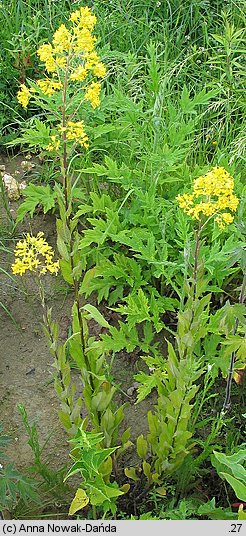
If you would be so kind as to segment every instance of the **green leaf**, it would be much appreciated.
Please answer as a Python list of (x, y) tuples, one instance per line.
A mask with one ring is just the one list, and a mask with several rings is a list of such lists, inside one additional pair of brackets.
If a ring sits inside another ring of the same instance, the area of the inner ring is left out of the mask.
[(71, 418), (70, 420), (70, 415), (69, 415), (63, 411), (62, 410), (58, 410), (58, 415), (60, 420), (62, 424), (66, 430), (70, 430), (72, 427)]
[(137, 373), (134, 377), (140, 384), (137, 390), (138, 390), (137, 403), (138, 403), (145, 399), (151, 392), (156, 386), (156, 378), (154, 374), (149, 375), (143, 372)]
[(215, 497), (208, 502), (199, 506), (198, 510), (197, 511), (198, 515), (205, 516), (213, 520), (235, 519), (235, 515), (231, 510), (231, 508), (226, 509), (222, 508), (216, 508), (215, 499)]
[(71, 262), (64, 259), (60, 259), (59, 262), (60, 267), (62, 275), (65, 281), (71, 285), (75, 284), (74, 283), (72, 275)]
[(142, 433), (139, 437), (138, 435), (136, 446), (137, 444), (137, 452), (139, 457), (144, 460), (146, 458), (148, 450), (148, 444), (144, 437)]
[(43, 209), (43, 212), (46, 213), (53, 208), (54, 208), (55, 204), (56, 194), (51, 189), (49, 185), (44, 186), (36, 185), (29, 183), (23, 192), (23, 196), (25, 197), (25, 201), (18, 207), (17, 214), (16, 223), (18, 223), (23, 220), (23, 219), (27, 213), (32, 217), (36, 208), (40, 205)]
[(115, 125), (113, 124), (106, 124), (104, 125), (100, 125), (94, 128), (93, 130), (94, 138), (96, 139), (102, 136), (103, 135), (115, 130)]
[(226, 38), (223, 36), (216, 34), (211, 34), (214, 39), (220, 44), (224, 46), (226, 42)]
[(84, 490), (80, 488), (78, 488), (78, 490), (76, 492), (74, 499), (73, 499), (69, 509), (69, 515), (74, 515), (77, 511), (82, 509), (83, 508), (89, 503), (89, 499)]
[(127, 352), (132, 352), (139, 343), (137, 330), (134, 326), (131, 330), (128, 325), (121, 322), (119, 322), (120, 330), (113, 326), (110, 326), (110, 335), (106, 334), (101, 334), (101, 340), (103, 343), (103, 347), (104, 351), (109, 352), (109, 351), (118, 352), (126, 347)]
[(126, 476), (132, 480), (136, 481), (135, 482), (139, 481), (139, 477), (136, 474), (136, 468), (132, 467), (128, 468), (125, 468), (124, 471)]
[(89, 318), (93, 318), (99, 325), (105, 328), (110, 328), (110, 326), (109, 324), (103, 316), (98, 310), (97, 308), (90, 304), (86, 304), (86, 305), (81, 308), (90, 313), (90, 314)]
[(239, 449), (241, 450), (237, 453), (233, 455), (229, 456), (225, 455), (225, 454), (214, 451), (214, 454), (217, 459), (221, 464), (225, 465), (230, 469), (233, 474), (233, 476), (241, 480), (246, 482), (246, 471), (244, 467), (238, 462), (241, 461), (245, 461), (246, 459), (246, 449)]
[(145, 320), (150, 320), (149, 308), (149, 304), (148, 299), (141, 288), (137, 291), (137, 294), (131, 293), (125, 300), (127, 304), (126, 306), (120, 306), (115, 310), (127, 316), (128, 324), (130, 329), (137, 324), (141, 323)]
[(242, 482), (235, 478), (231, 475), (223, 472), (219, 474), (224, 477), (232, 487), (238, 499), (244, 501), (242, 502), (246, 502), (246, 485)]
[(151, 465), (147, 462), (144, 460), (143, 463), (143, 472), (145, 476), (146, 476), (149, 483), (152, 483), (152, 478)]
[(37, 147), (42, 149), (46, 148), (50, 141), (50, 133), (51, 135), (50, 127), (45, 121), (45, 123), (37, 119), (34, 119), (34, 127), (26, 128), (23, 129), (23, 135), (15, 139), (7, 145), (27, 144), (30, 147)]
[(243, 510), (243, 505), (240, 505), (238, 512), (238, 520), (246, 520), (246, 511)]

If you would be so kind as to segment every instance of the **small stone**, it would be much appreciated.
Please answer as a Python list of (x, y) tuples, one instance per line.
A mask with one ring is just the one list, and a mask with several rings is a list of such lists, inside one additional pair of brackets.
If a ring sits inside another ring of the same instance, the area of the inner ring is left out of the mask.
[(136, 390), (135, 387), (131, 386), (133, 387), (128, 388), (127, 391), (126, 390), (128, 396), (130, 397), (134, 396), (135, 390)]
[(21, 165), (21, 168), (25, 171), (29, 171), (36, 166), (35, 165), (35, 164), (30, 161), (26, 160), (23, 160), (20, 165)]
[(27, 185), (26, 181), (22, 181), (19, 185), (19, 189), (20, 191), (24, 190), (27, 186)]
[(35, 368), (34, 367), (32, 368), (28, 371), (27, 370), (26, 375), (34, 374), (35, 372)]
[(4, 165), (0, 165), (0, 171), (3, 171), (3, 173), (6, 169), (5, 165), (3, 164)]
[(8, 198), (11, 200), (17, 200), (20, 198), (19, 185), (15, 178), (11, 175), (6, 173), (3, 176), (3, 182), (7, 191)]

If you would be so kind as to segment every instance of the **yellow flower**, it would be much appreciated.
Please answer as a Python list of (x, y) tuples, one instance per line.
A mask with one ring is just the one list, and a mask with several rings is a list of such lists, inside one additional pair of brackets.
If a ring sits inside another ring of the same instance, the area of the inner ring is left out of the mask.
[(229, 207), (231, 211), (235, 212), (237, 209), (239, 203), (239, 199), (233, 194), (232, 194), (228, 196), (228, 209)]
[(69, 31), (63, 23), (55, 32), (53, 37), (53, 41), (52, 41), (54, 46), (55, 52), (61, 52), (68, 51), (71, 43), (72, 37)]
[(75, 122), (69, 121), (67, 126), (66, 133), (66, 137), (67, 139), (76, 141), (77, 143), (86, 148), (88, 148), (88, 137), (84, 129), (84, 123), (83, 121)]
[(104, 78), (106, 74), (106, 68), (102, 62), (99, 62), (94, 66), (93, 71), (94, 75), (98, 77), (99, 78)]
[(61, 142), (60, 141), (56, 135), (53, 135), (49, 138), (51, 138), (51, 142), (47, 145), (46, 150), (50, 152), (54, 151), (58, 151), (60, 147)]
[(80, 53), (83, 52), (88, 53), (93, 51), (95, 45), (96, 39), (87, 28), (74, 27), (74, 34), (73, 49), (76, 53)]
[(65, 69), (67, 62), (67, 58), (63, 56), (57, 56), (56, 54), (55, 59), (56, 65), (60, 68)]
[(86, 68), (91, 69), (100, 61), (100, 59), (96, 51), (95, 50), (87, 53), (86, 53), (85, 57), (86, 61), (86, 65), (85, 63)]
[(100, 100), (99, 95), (100, 97), (101, 86), (99, 82), (92, 82), (88, 87), (86, 92), (85, 95), (85, 99), (90, 102), (93, 108), (95, 108), (100, 105)]
[(199, 219), (200, 217), (200, 213), (204, 214), (204, 215), (209, 217), (213, 215), (215, 210), (215, 204), (214, 204), (210, 202), (203, 202), (196, 204), (194, 207), (189, 209), (187, 213), (195, 218), (195, 219)]
[(194, 194), (185, 194), (181, 195), (179, 194), (176, 198), (178, 201), (180, 208), (184, 209), (186, 211), (193, 206), (193, 204)]
[(210, 171), (206, 175), (198, 177), (194, 182), (194, 192), (196, 196), (201, 195), (213, 195), (217, 196), (222, 195), (228, 195), (232, 192), (234, 185), (234, 180), (226, 170), (222, 167), (215, 167)]
[(226, 225), (228, 225), (233, 222), (234, 218), (230, 213), (222, 213), (222, 214), (216, 217), (215, 220), (218, 224), (218, 226), (222, 229), (224, 229)]
[(36, 237), (26, 233), (24, 240), (17, 243), (15, 251), (15, 261), (12, 265), (12, 272), (21, 276), (28, 271), (36, 273), (40, 275), (44, 274), (48, 271), (57, 275), (59, 268), (59, 262), (53, 260), (54, 252), (51, 246), (50, 247), (44, 237), (44, 233), (40, 232)]
[(51, 96), (58, 90), (62, 88), (62, 86), (61, 82), (58, 81), (53, 79), (46, 78), (46, 79), (37, 80), (37, 83), (40, 88), (45, 95)]
[(41, 45), (37, 51), (37, 53), (39, 56), (41, 61), (45, 62), (46, 70), (49, 72), (55, 72), (56, 70), (56, 63), (54, 57), (54, 51), (51, 44), (49, 43)]
[(93, 15), (91, 9), (87, 7), (81, 7), (81, 8), (72, 13), (71, 12), (70, 19), (71, 21), (79, 26), (82, 26), (89, 29), (89, 30), (93, 30), (97, 20), (95, 15)]
[(239, 201), (235, 194), (233, 193), (234, 185), (234, 178), (222, 167), (215, 167), (205, 175), (199, 177), (194, 181), (192, 194), (185, 194), (176, 196), (180, 208), (194, 219), (200, 219), (202, 215), (209, 218), (217, 214), (215, 221), (221, 229), (233, 222), (234, 216), (229, 212), (219, 213), (227, 209), (232, 212), (236, 211)]
[(70, 76), (71, 80), (79, 81), (83, 81), (86, 77), (88, 73), (88, 71), (84, 66), (80, 65), (73, 71), (72, 72)]
[[(106, 68), (95, 50), (96, 37), (92, 33), (96, 22), (96, 18), (91, 9), (87, 7), (82, 7), (71, 14), (70, 19), (71, 22), (69, 30), (64, 23), (56, 30), (51, 43), (44, 43), (39, 47), (37, 52), (40, 58), (45, 64), (46, 69), (48, 73), (55, 73), (59, 74), (59, 79), (63, 80), (63, 75), (60, 78), (59, 69), (66, 69), (71, 81), (78, 81), (83, 82), (91, 71), (92, 75), (98, 79), (104, 78), (106, 74)], [(92, 82), (88, 88), (85, 88), (85, 99), (89, 101), (94, 109), (99, 105), (100, 85), (98, 82)], [(37, 81), (40, 87), (44, 93), (50, 96), (57, 90), (61, 88), (61, 83), (52, 81)]]
[(17, 94), (17, 99), (19, 103), (24, 107), (22, 108), (27, 108), (27, 106), (31, 97), (31, 92), (28, 87), (24, 84), (20, 84), (20, 89)]

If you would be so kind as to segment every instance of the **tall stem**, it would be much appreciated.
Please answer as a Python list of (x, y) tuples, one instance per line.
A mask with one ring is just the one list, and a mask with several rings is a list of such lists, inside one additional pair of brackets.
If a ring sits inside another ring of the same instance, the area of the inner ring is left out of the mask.
[[(57, 341), (54, 337), (54, 335), (50, 325), (49, 317), (47, 311), (47, 307), (45, 301), (44, 288), (40, 279), (38, 277), (37, 282), (37, 286), (39, 290), (40, 300), (41, 298), (41, 304), (43, 312), (43, 319), (44, 325), (46, 328), (49, 336), (50, 346), (52, 346), (57, 365), (59, 362), (59, 358), (57, 350)], [(61, 384), (63, 390), (65, 393), (65, 386), (63, 380), (62, 373), (58, 366), (57, 366), (58, 374), (58, 378)], [(66, 396), (65, 401), (70, 410), (70, 402), (68, 398)]]
[(200, 241), (201, 233), (203, 229), (203, 218), (201, 218), (199, 223), (199, 227), (197, 233), (195, 247), (194, 263), (193, 276), (193, 282), (192, 284), (193, 286), (192, 292), (193, 304), (196, 297), (197, 291), (197, 278), (198, 264), (200, 245)]
[[(202, 231), (204, 227), (203, 221), (203, 217), (200, 220), (199, 226), (196, 237), (194, 257), (194, 265), (192, 278), (191, 295), (191, 314), (189, 324), (187, 328), (187, 332), (190, 332), (192, 327), (193, 322), (195, 313), (195, 302), (197, 294), (197, 283), (198, 263), (200, 247), (200, 240)], [(188, 346), (186, 346), (182, 356), (184, 360), (187, 356), (188, 350)]]
[[(69, 212), (69, 206), (71, 201), (70, 196), (71, 189), (70, 186), (70, 182), (68, 174), (67, 144), (66, 131), (67, 122), (66, 109), (67, 91), (68, 75), (69, 57), (68, 59), (64, 77), (63, 91), (62, 118), (63, 142), (63, 148), (62, 167), (63, 175), (64, 191), (66, 215), (66, 224), (70, 232), (70, 241), (69, 245), (70, 249), (70, 258), (72, 273), (75, 267), (73, 256), (74, 243), (73, 232), (70, 225), (71, 219)], [(78, 318), (80, 329), (80, 336), (81, 344), (83, 355), (88, 373), (88, 382), (92, 390), (93, 388), (93, 380), (89, 375), (90, 369), (90, 365), (87, 357), (85, 351), (86, 348), (85, 341), (83, 323), (83, 319), (81, 314), (80, 305), (79, 287), (79, 283), (76, 277), (72, 276), (73, 280), (74, 292)]]
[(68, 183), (67, 166), (67, 149), (66, 128), (66, 109), (67, 87), (67, 68), (66, 68), (64, 80), (63, 91), (63, 97), (62, 114), (62, 118), (63, 140), (63, 160), (62, 164), (63, 176), (64, 187), (65, 205), (66, 211), (68, 210), (69, 202), (69, 187)]

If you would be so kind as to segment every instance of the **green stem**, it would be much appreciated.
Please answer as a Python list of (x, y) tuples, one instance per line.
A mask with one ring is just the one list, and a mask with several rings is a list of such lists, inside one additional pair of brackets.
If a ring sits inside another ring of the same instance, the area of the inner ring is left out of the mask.
[[(204, 227), (203, 222), (203, 218), (201, 218), (199, 225), (199, 227), (197, 233), (195, 246), (194, 265), (193, 274), (192, 291), (193, 305), (196, 298), (197, 290), (197, 278), (198, 264), (200, 245), (200, 239), (202, 231)], [(193, 310), (193, 314), (194, 316), (194, 312)], [(192, 320), (193, 322), (193, 317)]]
[(96, 520), (97, 519), (97, 515), (96, 506), (94, 505), (92, 505), (92, 510), (93, 520)]
[(63, 94), (62, 119), (62, 125), (63, 131), (62, 135), (63, 139), (63, 156), (62, 165), (63, 181), (64, 185), (65, 205), (66, 211), (68, 210), (69, 202), (69, 189), (68, 184), (67, 163), (67, 149), (66, 128), (66, 107), (67, 85), (67, 70), (66, 68), (65, 74), (63, 90)]
[(165, 295), (164, 294), (164, 289), (165, 285), (164, 274), (161, 274), (161, 278), (160, 291), (161, 296)]
[[(200, 240), (201, 234), (205, 224), (203, 224), (203, 218), (201, 217), (198, 230), (197, 232), (195, 245), (194, 262), (193, 274), (192, 278), (191, 291), (191, 315), (188, 327), (187, 328), (187, 333), (191, 331), (195, 313), (195, 304), (197, 296), (197, 283), (198, 263), (200, 247)], [(183, 356), (179, 355), (184, 359), (186, 359), (188, 351), (188, 347), (186, 346), (184, 350)]]
[[(73, 236), (73, 231), (70, 230), (71, 217), (69, 213), (69, 206), (71, 201), (70, 197), (71, 191), (71, 187), (68, 172), (67, 145), (66, 130), (67, 122), (66, 111), (67, 89), (68, 77), (69, 57), (67, 63), (65, 72), (63, 88), (63, 93), (62, 118), (63, 140), (63, 147), (62, 168), (64, 188), (65, 208), (67, 213), (66, 218), (66, 222), (67, 226), (70, 231), (70, 244), (69, 242), (70, 252), (71, 268), (73, 273), (74, 268), (75, 268), (73, 256), (74, 241)], [(78, 280), (73, 277), (73, 284), (74, 288), (75, 300), (77, 311), (78, 318), (80, 329), (80, 335), (81, 345), (87, 371), (88, 371), (88, 381), (90, 385), (91, 389), (93, 389), (93, 379), (89, 376), (90, 370), (90, 365), (87, 357), (85, 352), (86, 348), (84, 332), (83, 325), (83, 319), (81, 314), (80, 305), (79, 288), (79, 284)]]
[[(40, 279), (38, 277), (36, 280), (39, 291), (39, 294), (43, 311), (43, 318), (44, 324), (47, 329), (49, 337), (50, 344), (52, 347), (57, 366), (58, 376), (58, 378), (62, 387), (62, 388), (65, 393), (65, 386), (63, 382), (63, 380), (62, 373), (59, 367), (59, 357), (57, 351), (57, 340), (55, 340), (52, 329), (51, 328), (47, 311), (45, 300), (44, 288)], [(65, 402), (70, 410), (71, 410), (71, 406), (68, 398), (66, 396)]]

